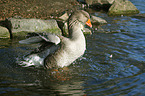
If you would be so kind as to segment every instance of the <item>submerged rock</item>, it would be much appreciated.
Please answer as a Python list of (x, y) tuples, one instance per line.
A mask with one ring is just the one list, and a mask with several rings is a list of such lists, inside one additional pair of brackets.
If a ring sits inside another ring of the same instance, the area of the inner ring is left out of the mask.
[(139, 11), (130, 1), (126, 0), (115, 0), (111, 7), (110, 8), (108, 12), (108, 15), (126, 15), (135, 14), (139, 13)]
[(83, 33), (86, 34), (90, 34), (91, 36), (92, 32), (90, 29), (86, 28), (84, 28)]
[(107, 22), (107, 21), (99, 17), (93, 16), (91, 16), (91, 22), (95, 24), (106, 24)]
[(141, 18), (142, 20), (142, 18), (145, 19), (145, 13), (140, 13), (142, 14), (138, 14), (131, 16), (139, 19)]
[(143, 21), (144, 23), (145, 21), (145, 13), (140, 13), (142, 14), (138, 14), (131, 16), (131, 17), (139, 19)]

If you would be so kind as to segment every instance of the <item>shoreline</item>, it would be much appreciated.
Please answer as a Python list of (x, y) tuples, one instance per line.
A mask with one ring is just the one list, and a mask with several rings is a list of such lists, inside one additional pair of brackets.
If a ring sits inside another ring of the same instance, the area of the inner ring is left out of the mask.
[(59, 16), (61, 16), (62, 12), (67, 11), (68, 13), (79, 8), (79, 3), (75, 0), (68, 0), (70, 1), (66, 0), (61, 1), (59, 0), (41, 0), (41, 2), (38, 0), (32, 0), (34, 1), (28, 0), (21, 0), (23, 1), (16, 0), (10, 1), (12, 0), (7, 0), (5, 1), (0, 1), (0, 10), (1, 8), (0, 17), (1, 15), (0, 20), (5, 20), (7, 18), (16, 17), (25, 18), (29, 18), (44, 19), (44, 20), (48, 19), (57, 18)]

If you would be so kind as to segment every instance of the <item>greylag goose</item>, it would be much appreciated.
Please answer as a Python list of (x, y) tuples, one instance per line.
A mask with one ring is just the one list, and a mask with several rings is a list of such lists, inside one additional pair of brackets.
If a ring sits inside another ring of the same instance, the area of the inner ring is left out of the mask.
[(69, 17), (68, 22), (69, 37), (68, 38), (63, 36), (58, 36), (54, 34), (46, 33), (35, 33), (35, 35), (34, 36), (24, 40), (19, 41), (19, 43), (24, 44), (29, 44), (41, 42), (43, 41), (43, 42), (42, 46), (39, 47), (37, 51), (33, 52), (30, 54), (24, 57), (24, 60), (20, 62), (21, 65), (26, 66), (33, 66), (31, 65), (38, 66), (44, 66), (44, 67), (49, 69), (52, 68), (61, 68), (66, 67), (68, 66), (78, 58), (83, 55), (86, 49), (86, 41), (83, 32), (83, 28), (85, 24), (91, 27), (92, 27), (89, 14), (85, 11), (81, 10), (77, 10)]

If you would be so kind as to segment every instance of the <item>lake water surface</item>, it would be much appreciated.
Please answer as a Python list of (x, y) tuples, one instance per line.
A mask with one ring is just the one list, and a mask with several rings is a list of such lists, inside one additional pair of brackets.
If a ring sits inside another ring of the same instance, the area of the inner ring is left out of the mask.
[[(20, 96), (69, 96), (102, 96), (145, 96), (145, 18), (136, 18), (128, 16), (116, 17), (109, 17), (104, 13), (97, 13), (96, 11), (95, 15), (103, 18), (107, 20), (108, 24), (102, 26), (96, 31), (91, 35), (86, 36), (87, 44), (87, 49), (85, 53), (81, 58), (77, 60), (70, 66), (68, 70), (60, 70), (57, 72), (53, 72), (50, 70), (46, 70), (42, 68), (24, 67), (21, 66), (16, 62), (18, 58), (22, 58), (25, 55), (31, 52), (38, 45), (23, 45), (18, 43), (19, 39), (10, 40), (6, 39), (0, 39), (0, 95), (11, 96), (17, 95)], [(145, 0), (130, 0), (140, 11), (141, 13), (145, 13)]]

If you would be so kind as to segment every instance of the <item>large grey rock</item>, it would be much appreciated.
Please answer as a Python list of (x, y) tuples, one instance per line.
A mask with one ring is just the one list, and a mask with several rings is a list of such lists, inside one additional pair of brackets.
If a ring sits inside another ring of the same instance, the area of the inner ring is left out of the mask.
[(48, 20), (34, 19), (20, 19), (14, 18), (10, 18), (9, 17), (8, 22), (9, 20), (12, 26), (11, 31), (12, 29), (12, 33), (19, 32), (24, 32), (22, 31), (29, 32), (41, 32), (43, 31), (57, 34), (61, 34), (61, 31), (58, 26), (56, 20), (51, 19), (53, 20)]
[(45, 32), (57, 34), (61, 35), (62, 33), (56, 21), (56, 20), (53, 19), (49, 20), (33, 19), (29, 19), (13, 18), (9, 18), (9, 19), (4, 20), (6, 21), (0, 21), (0, 26), (2, 26), (8, 29), (10, 31), (8, 32), (4, 31), (0, 31), (0, 37), (10, 37), (10, 34), (8, 34), (12, 32), (13, 36), (13, 37), (17, 37), (22, 36), (20, 37), (24, 36), (23, 37), (29, 32)]
[(108, 12), (108, 15), (126, 15), (135, 14), (139, 13), (139, 11), (130, 1), (126, 0), (115, 0), (111, 7), (110, 8)]

